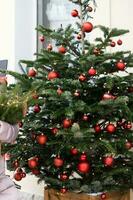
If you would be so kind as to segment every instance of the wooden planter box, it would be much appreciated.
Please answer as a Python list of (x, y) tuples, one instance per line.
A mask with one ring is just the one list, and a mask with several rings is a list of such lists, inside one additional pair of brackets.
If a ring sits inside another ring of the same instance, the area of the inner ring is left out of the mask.
[[(64, 194), (61, 193), (53, 189), (46, 189), (45, 191), (45, 195), (44, 200), (101, 200), (101, 195), (95, 195), (97, 196), (84, 194), (82, 193), (78, 194), (73, 192), (68, 192)], [(130, 200), (130, 191), (125, 191), (121, 192), (118, 192), (106, 193), (106, 200)]]

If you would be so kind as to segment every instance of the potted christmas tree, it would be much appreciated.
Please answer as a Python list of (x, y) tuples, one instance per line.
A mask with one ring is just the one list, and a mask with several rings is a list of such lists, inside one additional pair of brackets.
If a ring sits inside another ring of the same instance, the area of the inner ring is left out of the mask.
[[(21, 128), (21, 133), (18, 138), (17, 143), (11, 151), (12, 156), (9, 165), (16, 169), (15, 174), (15, 179), (19, 181), (25, 175), (24, 170), (37, 176), (47, 184), (47, 188), (45, 192), (45, 200), (61, 200), (80, 199), (84, 200), (93, 199), (105, 199), (116, 200), (129, 199), (129, 194), (127, 190), (133, 187), (133, 154), (132, 150), (133, 144), (133, 132), (132, 128), (133, 112), (133, 74), (127, 71), (127, 67), (133, 67), (133, 54), (129, 51), (122, 51), (121, 47), (122, 43), (120, 36), (128, 32), (127, 30), (110, 29), (103, 26), (99, 26), (95, 27), (91, 22), (90, 14), (93, 9), (89, 0), (70, 0), (73, 4), (78, 6), (78, 10), (74, 8), (71, 12), (72, 17), (76, 17), (76, 28), (69, 25), (63, 29), (63, 25), (57, 30), (52, 30), (41, 26), (37, 29), (41, 34), (40, 39), (42, 43), (45, 40), (55, 41), (55, 47), (50, 44), (38, 53), (36, 61), (20, 61), (26, 64), (27, 76), (34, 87), (39, 86), (32, 95), (33, 101)], [(89, 42), (88, 35), (92, 35), (95, 28), (99, 28), (103, 34), (97, 37), (93, 43)], [(116, 45), (120, 46), (120, 50), (111, 52), (110, 49)], [(125, 76), (119, 76), (119, 71), (125, 71)]]

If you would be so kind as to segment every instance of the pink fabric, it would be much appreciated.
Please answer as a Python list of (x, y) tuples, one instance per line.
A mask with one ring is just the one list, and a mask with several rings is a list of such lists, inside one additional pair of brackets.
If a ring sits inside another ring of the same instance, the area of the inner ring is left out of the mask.
[[(5, 162), (2, 156), (0, 156), (0, 200), (18, 200), (17, 190), (14, 184), (9, 177), (5, 175)], [(3, 143), (13, 143), (17, 136), (19, 131), (19, 127), (16, 125), (11, 125), (5, 122), (1, 121), (0, 122), (0, 141)]]

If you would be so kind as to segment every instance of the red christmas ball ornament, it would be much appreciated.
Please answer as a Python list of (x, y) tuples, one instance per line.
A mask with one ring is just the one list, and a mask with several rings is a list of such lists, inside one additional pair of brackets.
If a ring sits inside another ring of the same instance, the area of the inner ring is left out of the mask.
[(86, 114), (84, 114), (82, 118), (83, 121), (88, 121), (89, 120), (89, 116)]
[(64, 163), (63, 159), (60, 158), (60, 156), (58, 156), (54, 158), (54, 165), (57, 167), (62, 167)]
[(80, 95), (80, 93), (77, 89), (74, 93), (75, 98), (76, 97), (79, 97)]
[(35, 77), (37, 74), (36, 70), (34, 68), (30, 68), (28, 71), (28, 77)]
[(22, 128), (23, 126), (23, 122), (19, 122), (18, 124), (19, 128)]
[(15, 160), (13, 163), (13, 166), (16, 170), (19, 166), (20, 165), (18, 160)]
[(86, 161), (87, 159), (87, 155), (84, 151), (80, 156), (79, 160), (80, 158), (80, 161)]
[(127, 141), (125, 144), (126, 149), (128, 149), (128, 150), (132, 148), (133, 146), (133, 144), (131, 142)]
[(122, 40), (119, 39), (117, 42), (118, 45), (122, 45), (123, 41), (122, 43)]
[(37, 167), (38, 166), (38, 162), (36, 158), (32, 158), (28, 160), (28, 164), (29, 168), (33, 169)]
[(67, 189), (64, 187), (60, 189), (60, 192), (64, 194), (67, 192)]
[(57, 89), (57, 94), (60, 95), (63, 93), (63, 90), (60, 88)]
[(101, 196), (100, 196), (102, 200), (105, 200), (107, 197), (106, 193), (102, 193)]
[(100, 49), (96, 48), (94, 48), (93, 53), (93, 54), (97, 56), (101, 54), (101, 53)]
[(21, 181), (22, 179), (21, 173), (15, 173), (14, 175), (14, 179), (17, 181)]
[(88, 5), (86, 8), (86, 9), (88, 12), (92, 12), (93, 10), (93, 8), (92, 7)]
[(62, 46), (58, 48), (58, 52), (62, 54), (65, 54), (67, 50), (66, 49), (66, 48)]
[(83, 82), (86, 81), (87, 78), (86, 77), (84, 74), (81, 74), (79, 77), (79, 81)]
[(63, 122), (63, 127), (66, 128), (70, 128), (72, 125), (72, 120), (70, 119), (64, 119)]
[(52, 80), (58, 78), (59, 78), (59, 73), (54, 71), (50, 71), (52, 72), (49, 72), (48, 76), (48, 80)]
[(51, 133), (54, 135), (56, 135), (59, 130), (57, 127), (53, 127), (51, 130)]
[(109, 93), (105, 93), (102, 98), (102, 100), (109, 100), (117, 98), (116, 97)]
[(79, 152), (77, 148), (73, 147), (72, 147), (70, 151), (71, 155), (76, 156), (78, 153)]
[(122, 61), (120, 61), (116, 63), (116, 66), (118, 70), (124, 71), (124, 70), (126, 66), (126, 64)]
[(89, 173), (90, 169), (90, 165), (89, 162), (85, 161), (81, 162), (80, 162), (77, 167), (78, 171), (82, 173)]
[(100, 133), (102, 130), (100, 125), (98, 124), (97, 123), (94, 127), (95, 133)]
[(40, 41), (43, 42), (45, 41), (45, 38), (42, 34), (39, 38)]
[(127, 122), (123, 123), (123, 128), (127, 129), (131, 129), (132, 127), (132, 126), (131, 122)]
[(111, 134), (115, 132), (116, 130), (116, 129), (115, 125), (110, 123), (110, 125), (109, 123), (106, 127), (106, 131)]
[(103, 158), (105, 159), (103, 160), (104, 164), (104, 165), (109, 167), (113, 166), (114, 160), (115, 159), (111, 156), (107, 156)]
[(32, 169), (32, 174), (36, 175), (36, 176), (40, 174), (40, 170), (36, 169)]
[(82, 27), (82, 31), (85, 32), (89, 33), (90, 32), (93, 30), (93, 26), (92, 23), (88, 22), (84, 22)]
[(116, 45), (116, 44), (113, 40), (110, 44), (111, 47), (115, 47)]
[(26, 173), (24, 172), (22, 172), (21, 175), (22, 178), (25, 178), (26, 177)]
[(77, 39), (80, 40), (81, 40), (82, 36), (80, 33), (77, 35)]
[(41, 145), (42, 145), (46, 144), (47, 140), (47, 136), (43, 134), (39, 135), (36, 137), (37, 142)]
[(90, 68), (88, 71), (88, 75), (93, 76), (95, 76), (97, 72), (96, 71), (94, 68)]
[(35, 105), (33, 109), (34, 113), (39, 113), (41, 109), (39, 105), (37, 105), (39, 104)]
[(69, 180), (67, 179), (69, 178), (66, 172), (62, 172), (64, 173), (60, 174), (60, 179), (63, 181)]
[(75, 9), (71, 11), (71, 16), (73, 17), (77, 17), (79, 15), (77, 10)]
[(52, 44), (48, 44), (47, 49), (48, 51), (52, 51), (53, 47)]

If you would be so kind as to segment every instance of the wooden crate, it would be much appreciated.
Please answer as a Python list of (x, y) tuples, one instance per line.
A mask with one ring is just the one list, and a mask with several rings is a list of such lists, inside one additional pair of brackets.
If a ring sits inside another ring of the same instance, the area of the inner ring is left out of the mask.
[[(44, 200), (101, 200), (101, 195), (97, 195), (95, 196), (81, 193), (79, 194), (72, 192), (67, 192), (64, 194), (61, 193), (56, 190), (52, 189), (46, 189), (45, 192)], [(106, 200), (130, 200), (130, 191), (125, 191), (121, 192), (116, 192), (106, 193)]]

